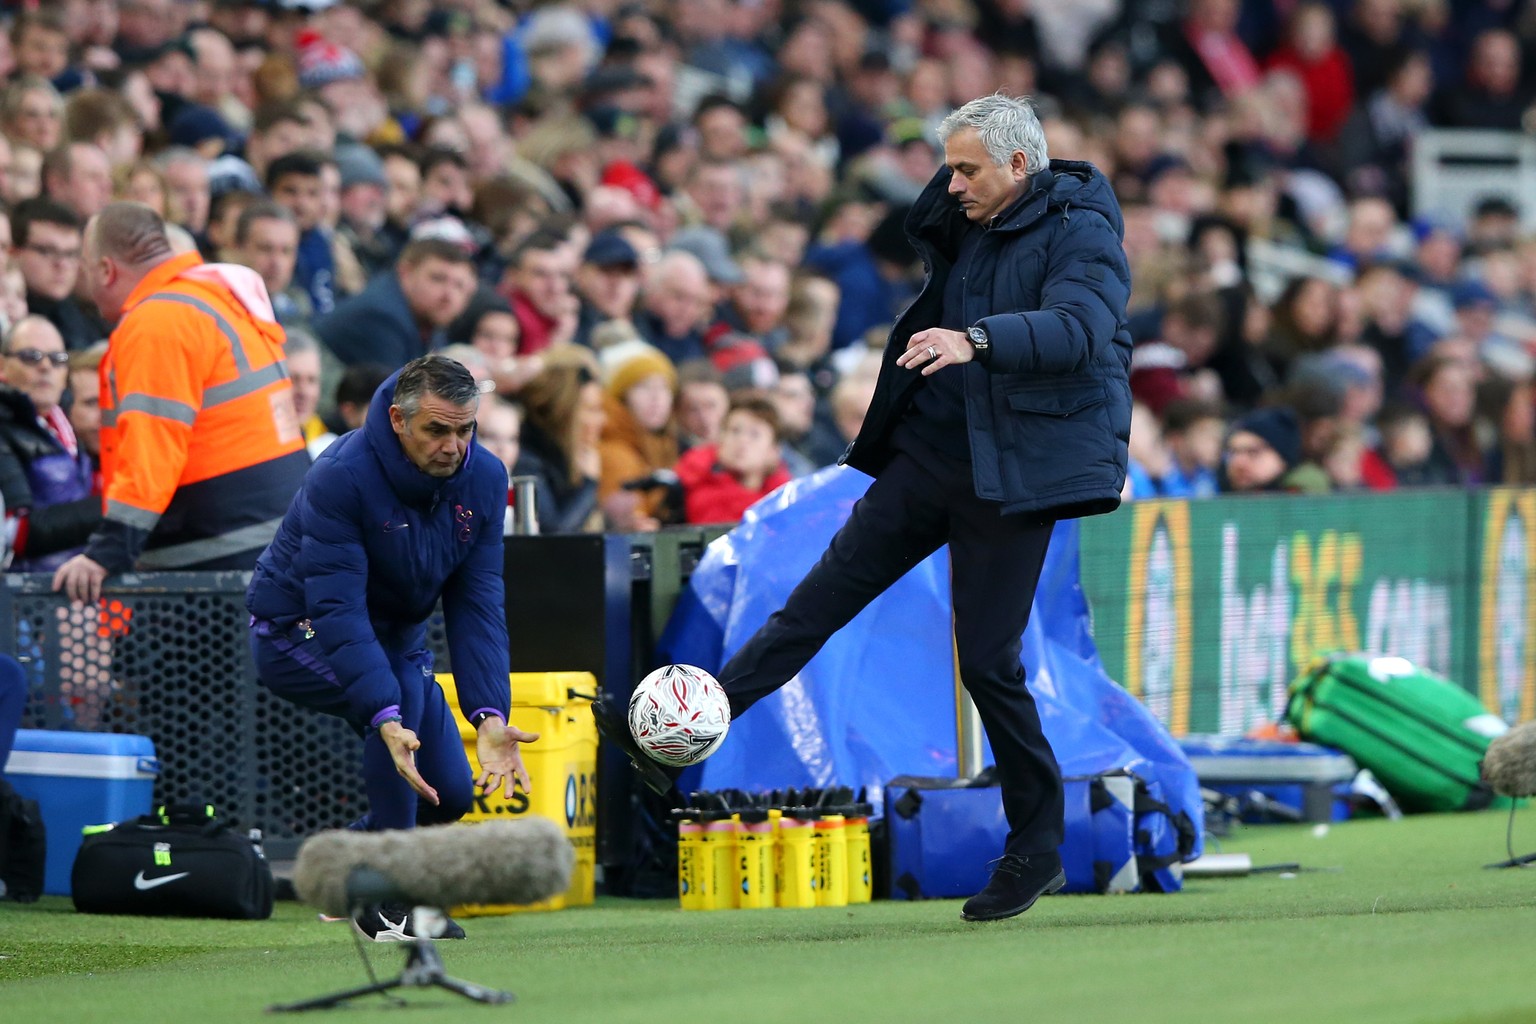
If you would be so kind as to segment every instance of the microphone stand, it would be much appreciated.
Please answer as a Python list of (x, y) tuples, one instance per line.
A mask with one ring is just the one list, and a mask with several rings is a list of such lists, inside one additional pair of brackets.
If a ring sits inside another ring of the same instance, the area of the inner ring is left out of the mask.
[(1512, 858), (1503, 862), (1494, 863), (1484, 866), (1493, 869), (1498, 869), (1519, 867), (1523, 867), (1536, 862), (1536, 853), (1531, 853), (1518, 857)]
[[(505, 1004), (515, 1001), (515, 995), (509, 992), (489, 988), (448, 976), (434, 941), (430, 938), (417, 938), (406, 942), (406, 962), (402, 973), (394, 979), (380, 982), (376, 979), (360, 938), (354, 928), (354, 939), (370, 980), (370, 984), (289, 1004), (278, 1004), (268, 1007), (268, 1012), (297, 1012), (334, 1007), (360, 997), (376, 994), (385, 995), (397, 1006), (407, 1005), (405, 1001), (386, 994), (401, 988), (441, 988), (480, 1003)], [(425, 907), (414, 910), (413, 919), (427, 931), (440, 932), (442, 916), (440, 911)], [(430, 927), (435, 920), (438, 927)]]
[(1513, 828), (1518, 800), (1518, 796), (1511, 801), (1506, 834), (1506, 848), (1510, 858), (1503, 862), (1484, 865), (1489, 869), (1499, 869), (1524, 867), (1536, 861), (1536, 852), (1517, 857), (1514, 852), (1513, 839)]

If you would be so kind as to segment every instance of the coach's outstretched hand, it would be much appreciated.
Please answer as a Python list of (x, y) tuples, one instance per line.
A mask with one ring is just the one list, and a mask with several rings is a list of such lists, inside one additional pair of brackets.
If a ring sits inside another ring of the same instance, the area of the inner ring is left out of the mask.
[(422, 777), (416, 769), (414, 753), (421, 745), (415, 733), (405, 727), (398, 721), (387, 721), (379, 729), (379, 734), (388, 749), (397, 771), (417, 793), (435, 805), (441, 803), (438, 794)]
[(477, 757), (482, 769), (477, 781), (484, 795), (491, 796), (501, 786), (506, 797), (511, 798), (518, 783), (525, 792), (530, 792), (531, 782), (522, 761), (519, 744), (537, 741), (540, 734), (524, 732), (493, 717), (486, 717), (477, 728)]

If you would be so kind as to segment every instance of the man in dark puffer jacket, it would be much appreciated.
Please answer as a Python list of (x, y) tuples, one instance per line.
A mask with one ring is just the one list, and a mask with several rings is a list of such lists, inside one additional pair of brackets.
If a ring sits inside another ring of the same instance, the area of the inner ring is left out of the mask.
[[(505, 468), (494, 455), (473, 441), (479, 386), (461, 363), (431, 354), (411, 362), (378, 387), (364, 425), (334, 442), (313, 465), (272, 542), (258, 561), (247, 595), (253, 655), (259, 681), (278, 696), (343, 719), (364, 737), (363, 764), (369, 811), (353, 828), (383, 830), (453, 822), (471, 809), (476, 783), (484, 794), (530, 787), (519, 745), (539, 738), (507, 724), (510, 701), (508, 640), (504, 603), (502, 526), (508, 486)], [(433, 675), (433, 657), (425, 642), (426, 623), (440, 599), (462, 716), (475, 728), (479, 777), (472, 774), (457, 724)], [(377, 940), (418, 937), (407, 907), (385, 903), (353, 917), (361, 932)], [(446, 937), (463, 937), (455, 924)]]
[[(1028, 102), (999, 95), (973, 100), (940, 125), (946, 165), (928, 185), (908, 216), (907, 231), (929, 274), (924, 289), (892, 329), (871, 408), (842, 461), (876, 478), (820, 560), (772, 617), (719, 672), (735, 717), (791, 679), (828, 639), (880, 593), (946, 542), (950, 545), (955, 636), (961, 680), (979, 710), (996, 762), (1010, 834), (990, 882), (962, 908), (966, 920), (994, 920), (1017, 915), (1065, 883), (1057, 850), (1063, 839), (1063, 793), (1058, 766), (1023, 678), (1020, 645), (1055, 520), (1112, 511), (1118, 506), (1126, 472), (1131, 402), (1127, 377), (1131, 346), (1124, 313), (1130, 288), (1119, 206), (1104, 176), (1085, 162), (1048, 161), (1044, 133)], [(622, 745), (652, 788), (666, 789), (672, 778), (628, 741), (621, 717), (604, 707), (594, 709), (605, 735)]]

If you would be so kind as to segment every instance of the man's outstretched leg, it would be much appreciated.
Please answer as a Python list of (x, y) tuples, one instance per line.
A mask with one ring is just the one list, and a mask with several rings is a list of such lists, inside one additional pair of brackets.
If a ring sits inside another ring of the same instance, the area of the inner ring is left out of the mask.
[[(945, 486), (932, 470), (907, 453), (899, 453), (859, 501), (818, 562), (792, 592), (788, 599), (721, 669), (718, 678), (730, 700), (732, 720), (794, 677), (836, 631), (903, 575), (925, 559), (944, 542), (948, 527)], [(664, 795), (672, 791), (681, 769), (662, 765), (648, 758), (630, 736), (624, 711), (600, 701), (592, 707), (602, 737), (625, 751), (649, 787)]]

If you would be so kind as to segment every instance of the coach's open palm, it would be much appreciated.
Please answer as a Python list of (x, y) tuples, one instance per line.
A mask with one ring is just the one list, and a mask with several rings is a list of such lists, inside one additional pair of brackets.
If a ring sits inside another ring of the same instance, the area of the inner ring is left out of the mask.
[(385, 722), (379, 729), (379, 736), (386, 746), (398, 772), (418, 794), (437, 806), (440, 802), (438, 794), (420, 775), (415, 766), (415, 752), (420, 746), (420, 741), (412, 730), (407, 729), (397, 720)]
[(524, 732), (493, 717), (488, 717), (479, 726), (476, 739), (477, 757), (482, 770), (476, 781), (486, 796), (493, 795), (500, 786), (508, 798), (512, 796), (518, 783), (526, 793), (530, 791), (531, 783), (521, 757), (519, 744), (537, 741), (540, 734)]

